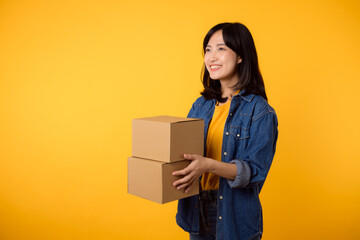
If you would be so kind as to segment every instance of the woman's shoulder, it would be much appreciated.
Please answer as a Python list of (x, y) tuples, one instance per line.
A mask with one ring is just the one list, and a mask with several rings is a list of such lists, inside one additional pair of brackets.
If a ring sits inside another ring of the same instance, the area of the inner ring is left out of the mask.
[(199, 96), (192, 105), (192, 107), (188, 115), (188, 117), (199, 117), (199, 118), (203, 117), (204, 114), (211, 110), (214, 104), (214, 101), (205, 99), (203, 96)]
[(254, 120), (258, 119), (265, 115), (270, 113), (276, 115), (274, 108), (261, 96), (259, 95), (249, 94), (251, 95), (244, 96), (243, 99), (245, 99), (248, 105), (249, 110), (251, 109), (253, 121)]
[(197, 98), (193, 104), (193, 106), (201, 106), (208, 105), (213, 103), (213, 100), (212, 99), (208, 100), (206, 99), (202, 96), (201, 96)]
[(273, 109), (270, 105), (267, 100), (265, 100), (262, 96), (258, 95), (254, 95), (253, 99), (254, 105), (258, 108), (270, 110), (274, 110)]

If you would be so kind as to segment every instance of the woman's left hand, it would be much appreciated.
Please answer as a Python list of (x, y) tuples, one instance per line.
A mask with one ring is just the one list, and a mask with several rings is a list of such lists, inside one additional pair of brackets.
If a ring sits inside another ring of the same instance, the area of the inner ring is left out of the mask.
[(184, 154), (184, 158), (192, 161), (187, 167), (183, 169), (178, 171), (174, 171), (172, 174), (175, 176), (184, 176), (184, 177), (174, 182), (173, 185), (179, 190), (181, 189), (185, 189), (185, 193), (187, 193), (190, 189), (192, 185), (195, 181), (198, 181), (200, 176), (206, 172), (208, 172), (210, 168), (210, 166), (212, 159), (193, 154)]

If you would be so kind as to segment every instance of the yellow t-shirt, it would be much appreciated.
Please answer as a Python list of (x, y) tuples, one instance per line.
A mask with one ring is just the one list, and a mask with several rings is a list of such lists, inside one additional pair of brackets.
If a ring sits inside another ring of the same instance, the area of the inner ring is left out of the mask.
[[(206, 157), (221, 161), (222, 145), (224, 126), (229, 112), (230, 106), (231, 101), (230, 100), (224, 104), (220, 106), (215, 106), (214, 114), (209, 126), (206, 144), (206, 150), (207, 148)], [(212, 173), (206, 173), (202, 175), (201, 184), (201, 188), (204, 190), (217, 190), (219, 185), (219, 177)]]

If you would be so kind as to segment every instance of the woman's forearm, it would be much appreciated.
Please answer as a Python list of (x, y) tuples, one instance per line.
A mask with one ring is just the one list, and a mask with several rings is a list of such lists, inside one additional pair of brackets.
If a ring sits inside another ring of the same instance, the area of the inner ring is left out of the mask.
[(233, 180), (236, 178), (237, 172), (237, 168), (235, 164), (230, 163), (226, 163), (222, 162), (212, 159), (208, 158), (209, 164), (208, 172), (210, 172), (221, 177), (227, 178), (228, 179)]
[(191, 163), (185, 168), (181, 170), (175, 171), (173, 173), (174, 176), (183, 176), (172, 184), (178, 188), (176, 189), (185, 189), (186, 193), (190, 188), (193, 183), (198, 180), (201, 175), (207, 172), (210, 172), (222, 177), (232, 180), (236, 179), (237, 171), (237, 165), (233, 164), (221, 162), (213, 159), (204, 157), (199, 155), (191, 154), (184, 154), (185, 159), (191, 160)]

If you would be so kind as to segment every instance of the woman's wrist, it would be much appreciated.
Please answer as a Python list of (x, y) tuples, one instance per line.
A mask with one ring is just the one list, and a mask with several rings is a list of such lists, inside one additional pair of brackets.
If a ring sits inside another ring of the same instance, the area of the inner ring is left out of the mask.
[(219, 162), (215, 160), (210, 158), (205, 158), (207, 161), (207, 167), (206, 171), (210, 173), (214, 173), (216, 169), (216, 163)]

